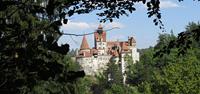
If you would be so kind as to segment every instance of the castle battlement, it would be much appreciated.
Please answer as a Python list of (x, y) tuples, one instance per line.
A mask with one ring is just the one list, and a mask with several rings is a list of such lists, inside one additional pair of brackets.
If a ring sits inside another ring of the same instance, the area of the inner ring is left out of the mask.
[(126, 65), (125, 63), (124, 56), (127, 55), (131, 56), (134, 64), (135, 63), (138, 61), (139, 61), (139, 53), (137, 52), (136, 43), (134, 37), (128, 37), (127, 41), (107, 41), (106, 38), (106, 32), (100, 24), (97, 29), (94, 33), (94, 47), (92, 48), (90, 48), (87, 41), (86, 36), (83, 36), (82, 42), (79, 50), (76, 56), (76, 60), (81, 66), (84, 71), (85, 71), (86, 75), (94, 75), (99, 73), (100, 72), (101, 72), (107, 68), (107, 63), (108, 63), (114, 58), (116, 63), (121, 63), (122, 67), (122, 71), (124, 74)]

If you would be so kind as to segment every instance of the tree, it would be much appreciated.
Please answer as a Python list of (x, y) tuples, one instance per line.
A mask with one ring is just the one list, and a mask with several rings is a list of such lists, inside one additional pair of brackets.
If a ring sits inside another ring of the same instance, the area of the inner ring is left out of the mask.
[[(199, 66), (199, 58), (198, 60), (199, 54), (199, 40), (195, 37), (193, 36), (198, 36), (193, 34), (197, 33), (196, 34), (200, 31), (195, 31), (199, 29), (199, 24), (193, 23), (188, 23), (190, 24), (186, 27), (186, 31), (179, 34), (180, 35), (176, 38), (174, 42), (176, 43), (174, 47), (170, 49), (170, 53), (166, 53), (162, 56), (169, 56), (167, 57), (172, 59), (170, 59), (164, 60), (169, 63), (163, 67), (160, 72), (156, 72), (155, 75), (155, 79), (153, 79), (154, 84), (151, 86), (154, 88), (153, 92), (162, 93), (183, 93), (187, 94), (194, 93), (198, 93), (200, 92), (199, 89), (197, 89), (199, 86), (199, 78), (198, 73), (199, 75), (199, 69), (195, 68)], [(179, 53), (183, 50), (184, 52), (178, 55), (176, 54)], [(178, 43), (182, 43), (182, 46), (177, 46), (181, 44)], [(185, 39), (181, 39), (183, 38), (182, 34), (183, 34)], [(168, 45), (170, 45), (171, 42), (170, 41)], [(180, 42), (181, 40), (185, 42)], [(164, 58), (162, 57), (161, 57), (159, 58)]]
[[(92, 90), (94, 94), (140, 94), (138, 90), (137, 86), (130, 86), (126, 84), (123, 84), (123, 77), (122, 73), (121, 66), (118, 62), (117, 64), (115, 60), (114, 62), (111, 61), (108, 65), (108, 69), (104, 71), (104, 73), (103, 74), (96, 77), (98, 81), (98, 83), (96, 83), (92, 86)], [(133, 64), (131, 57), (127, 56), (125, 56), (125, 59), (131, 64)]]
[[(74, 80), (75, 82), (76, 78), (84, 76), (83, 72), (70, 71), (63, 60), (64, 56), (69, 50), (69, 45), (65, 44), (60, 46), (58, 46), (57, 42), (62, 33), (59, 29), (62, 23), (66, 24), (68, 20), (66, 18), (66, 14), (68, 18), (75, 13), (87, 13), (98, 8), (93, 6), (87, 1), (79, 1), (73, 0), (69, 1), (59, 0), (22, 0), (13, 1), (7, 0), (1, 0), (0, 3), (0, 40), (0, 58), (1, 62), (0, 75), (1, 73), (0, 82), (0, 91), (6, 94), (9, 93), (26, 93), (30, 92), (41, 93), (64, 93), (64, 91), (75, 93)], [(104, 6), (99, 6), (103, 2), (100, 1), (96, 2), (91, 2), (98, 4), (99, 8)], [(49, 89), (56, 86), (60, 87), (60, 90)], [(48, 85), (50, 87), (40, 88), (44, 85)], [(130, 11), (132, 11), (130, 4), (127, 8), (130, 8)], [(40, 92), (35, 92), (39, 89), (43, 91)], [(61, 87), (66, 86), (65, 89)], [(71, 89), (67, 88), (68, 85)]]
[(94, 87), (97, 83), (98, 82), (96, 78), (91, 76), (86, 76), (83, 78), (78, 80), (77, 82), (78, 86), (77, 84), (78, 88), (77, 86), (78, 90), (76, 91), (80, 92), (77, 94), (96, 94), (93, 92), (95, 92), (92, 87)]
[[(160, 21), (161, 15), (159, 12), (159, 0), (151, 0), (147, 2), (144, 0), (131, 0), (119, 1), (113, 0), (109, 1), (103, 0), (63, 0), (0, 0), (0, 61), (0, 91), (6, 94), (14, 93), (16, 94), (33, 92), (34, 88), (35, 90), (38, 85), (49, 85), (49, 88), (57, 86), (69, 85), (70, 89), (66, 88), (60, 88), (60, 93), (64, 93), (61, 91), (68, 91), (66, 92), (76, 93), (76, 88), (74, 87), (74, 83), (77, 78), (84, 76), (84, 73), (82, 72), (69, 71), (67, 66), (62, 60), (69, 50), (69, 44), (64, 44), (60, 46), (57, 43), (58, 39), (63, 35), (59, 28), (63, 24), (67, 24), (68, 18), (75, 14), (80, 14), (89, 13), (95, 10), (100, 10), (102, 11), (96, 15), (103, 17), (101, 21), (104, 22), (108, 20), (112, 22), (113, 18), (118, 18), (122, 15), (128, 15), (127, 11), (131, 13), (135, 10), (134, 4), (138, 2), (142, 2), (147, 5), (148, 9), (148, 17), (155, 17), (154, 21), (155, 25), (160, 25), (160, 28), (164, 28), (162, 22)], [(48, 92), (53, 93), (58, 93), (57, 90), (53, 91), (49, 90)]]
[(186, 31), (184, 32), (179, 33), (177, 39), (173, 40), (170, 41), (168, 45), (163, 46), (162, 49), (161, 49), (158, 51), (157, 52), (155, 55), (155, 56), (159, 56), (162, 57), (163, 55), (163, 54), (167, 53), (169, 54), (172, 49), (177, 48), (178, 50), (178, 55), (184, 55), (187, 51), (189, 49), (193, 48), (194, 45), (198, 46), (197, 44), (199, 43), (200, 39), (200, 27), (198, 22), (197, 24), (192, 22), (193, 23), (188, 23), (190, 24), (186, 27)]
[[(138, 86), (138, 88), (139, 92), (144, 93), (152, 94), (175, 93), (183, 93), (185, 94), (198, 93), (200, 92), (198, 88), (200, 80), (199, 79), (199, 69), (196, 67), (199, 67), (199, 41), (196, 40), (195, 37), (190, 37), (191, 44), (191, 48), (186, 50), (184, 54), (178, 55), (180, 47), (182, 46), (174, 46), (174, 47), (170, 49), (170, 53), (162, 53), (162, 56), (159, 56), (155, 57), (154, 54), (156, 54), (158, 50), (163, 50), (163, 47), (170, 45), (171, 41), (175, 41), (179, 40), (179, 37), (175, 37), (168, 34), (164, 34), (166, 35), (160, 35), (158, 43), (154, 48), (150, 48), (145, 51), (142, 55), (140, 59), (140, 62), (135, 64), (131, 66), (129, 71), (128, 72), (129, 84), (132, 86)], [(182, 33), (188, 32), (192, 32), (194, 28), (198, 28), (198, 25), (193, 23), (188, 25), (186, 31)]]
[[(153, 67), (153, 65), (155, 60), (154, 60), (153, 56), (154, 52), (154, 48), (147, 48), (149, 49), (145, 49), (143, 52), (143, 53), (140, 57), (140, 61), (135, 64), (129, 64), (127, 72), (127, 84), (134, 86), (138, 86), (141, 91), (145, 91), (143, 90), (141, 90), (140, 85), (147, 82), (151, 81), (153, 73), (153, 71), (157, 70)], [(143, 85), (142, 86), (143, 88)]]
[(115, 84), (113, 83), (118, 84), (123, 84), (122, 80), (123, 82), (123, 77), (121, 67), (119, 64), (115, 64), (114, 62), (110, 62), (108, 65), (108, 69), (107, 69), (105, 74), (108, 76), (108, 80), (107, 78), (108, 82), (110, 82), (111, 84)]
[(198, 88), (199, 88), (199, 84), (198, 83), (200, 82), (199, 77), (199, 69), (196, 67), (199, 67), (199, 62), (195, 56), (191, 54), (187, 54), (191, 56), (186, 56), (183, 60), (175, 62), (167, 66), (160, 71), (163, 71), (155, 75), (155, 79), (153, 81), (155, 84), (152, 85), (153, 89), (152, 91), (158, 93), (183, 93), (185, 94), (198, 93), (200, 92)]

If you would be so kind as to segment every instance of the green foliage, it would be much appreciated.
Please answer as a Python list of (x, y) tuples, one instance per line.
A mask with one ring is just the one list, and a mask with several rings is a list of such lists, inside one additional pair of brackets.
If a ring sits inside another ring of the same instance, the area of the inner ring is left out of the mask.
[(33, 89), (31, 93), (34, 94), (59, 94), (57, 93), (62, 94), (73, 94), (75, 93), (71, 93), (75, 91), (76, 90), (70, 90), (73, 88), (75, 89), (76, 88), (74, 83), (74, 85), (70, 84), (60, 84), (55, 81), (49, 80), (48, 81), (44, 81), (38, 82), (38, 83), (37, 85), (33, 87)]
[(78, 80), (77, 82), (78, 86), (77, 85), (78, 91), (77, 89), (78, 94), (93, 94), (92, 90), (92, 86), (96, 84), (97, 82), (96, 78), (90, 76), (86, 76), (83, 78)]
[(118, 84), (122, 84), (123, 83), (122, 80), (123, 82), (121, 67), (119, 64), (116, 64), (112, 62), (111, 61), (108, 65), (108, 69), (106, 70), (105, 75), (108, 76), (108, 79), (112, 85), (112, 83)]
[(121, 85), (117, 84), (112, 84), (111, 88), (106, 90), (105, 89), (105, 94), (140, 94), (137, 89), (136, 87), (128, 86)]
[[(163, 25), (161, 21), (161, 16), (159, 8), (160, 0), (151, 0), (146, 2), (146, 0), (132, 0), (116, 2), (115, 0), (112, 0), (108, 2), (104, 0), (50, 0), (0, 0), (0, 78), (0, 92), (4, 94), (22, 94), (26, 93), (35, 94), (75, 94), (84, 92), (85, 94), (90, 93), (88, 86), (95, 87), (90, 85), (89, 80), (86, 78), (78, 80), (83, 84), (77, 85), (77, 79), (84, 76), (84, 71), (78, 71), (78, 66), (72, 62), (70, 57), (65, 56), (69, 50), (69, 45), (67, 44), (58, 45), (57, 40), (64, 34), (60, 31), (60, 27), (63, 24), (67, 24), (68, 18), (76, 14), (82, 14), (89, 13), (95, 10), (99, 10), (98, 16), (105, 17), (100, 20), (104, 22), (108, 20), (112, 22), (113, 18), (118, 18), (122, 15), (128, 15), (128, 12), (132, 13), (135, 9), (135, 3), (140, 2), (147, 5), (147, 13), (149, 17), (156, 17), (153, 21), (155, 25), (159, 25), (161, 29), (163, 29)], [(139, 86), (138, 90), (147, 92), (160, 93), (175, 93), (179, 92), (184, 93), (199, 93), (198, 89), (199, 85), (199, 71), (197, 67), (199, 67), (199, 42), (200, 30), (198, 25), (192, 24), (191, 28), (196, 28), (190, 31), (190, 27), (186, 29), (187, 31), (179, 34), (178, 38), (174, 41), (170, 41), (168, 46), (163, 46), (169, 41), (164, 39), (167, 36), (160, 37), (160, 44), (155, 48), (161, 50), (165, 57), (155, 59), (151, 59), (153, 54), (149, 53), (150, 57), (144, 57), (144, 63), (132, 66), (130, 70), (130, 74), (136, 74), (132, 77), (131, 75), (129, 79), (143, 79), (138, 81), (133, 80), (134, 83), (129, 87), (124, 86), (121, 84), (122, 74), (118, 65), (112, 65), (108, 71), (111, 75), (111, 84), (107, 85), (103, 83), (108, 82), (107, 77), (101, 84), (95, 83), (96, 87), (102, 87), (97, 90), (102, 90), (108, 93), (130, 93), (129, 90), (137, 91), (136, 86)], [(187, 48), (191, 48), (196, 50), (191, 50), (192, 55), (186, 57), (187, 60), (178, 57), (172, 53), (168, 56), (165, 52), (169, 53), (170, 48), (176, 52), (185, 53)], [(146, 62), (149, 62), (150, 67), (147, 66)], [(160, 48), (165, 47), (164, 51)], [(88, 87), (84, 87), (85, 84)], [(144, 71), (147, 69), (148, 72)], [(176, 85), (171, 85), (171, 83)]]
[(127, 77), (127, 83), (130, 84), (139, 84), (143, 82), (144, 81), (151, 79), (152, 71), (153, 73), (154, 68), (151, 67), (151, 65), (152, 65), (154, 61), (153, 54), (153, 48), (151, 48), (149, 49), (145, 51), (144, 51), (143, 55), (140, 56), (140, 62), (139, 62), (135, 64), (131, 64), (128, 66)]
[[(140, 57), (140, 61), (136, 64), (132, 64), (132, 62), (131, 58), (127, 55), (125, 56), (125, 60), (128, 64), (126, 72), (127, 76), (127, 84), (125, 85), (122, 84), (120, 76), (122, 77), (118, 64), (111, 63), (107, 66), (109, 66), (108, 70), (106, 70), (104, 75), (103, 76), (98, 78), (98, 83), (91, 85), (92, 87), (91, 91), (95, 94), (151, 94), (169, 94), (173, 93), (190, 94), (196, 94), (200, 93), (199, 89), (200, 85), (200, 69), (199, 71), (200, 63), (200, 57), (199, 59), (200, 54), (199, 41), (196, 40), (195, 37), (191, 37), (192, 42), (191, 47), (191, 48), (186, 51), (184, 55), (178, 55), (180, 47), (175, 47), (171, 49), (170, 48), (170, 52), (164, 52), (163, 51), (162, 56), (155, 56), (160, 50), (167, 49), (166, 46), (171, 45), (173, 41), (177, 41), (178, 39), (179, 38), (172, 34), (160, 34), (158, 41), (158, 44), (157, 44), (153, 47), (146, 49), (141, 50), (142, 53)], [(198, 28), (198, 26), (200, 26), (193, 23), (192, 26), (187, 26), (187, 30), (192, 32), (193, 31), (189, 29)], [(109, 80), (108, 74), (110, 73), (111, 75)]]
[(183, 59), (177, 60), (177, 61), (170, 64), (163, 68), (160, 73), (155, 74), (155, 77), (152, 82), (156, 83), (151, 86), (155, 89), (154, 90), (153, 92), (161, 93), (180, 93), (189, 94), (194, 93), (196, 94), (200, 92), (198, 88), (199, 88), (199, 84), (198, 84), (200, 80), (199, 79), (199, 69), (196, 67), (199, 67), (199, 62), (196, 57), (197, 56), (189, 54)]
[(124, 56), (124, 58), (125, 62), (129, 64), (127, 65), (133, 64), (133, 61), (131, 56), (127, 54)]
[(156, 49), (160, 49), (169, 44), (169, 42), (176, 39), (175, 35), (174, 35), (172, 30), (171, 34), (160, 34), (158, 39), (157, 43), (154, 48)]
[[(192, 47), (189, 49), (185, 50), (185, 54), (180, 55), (178, 54), (181, 48), (183, 47), (179, 46), (175, 46), (171, 49), (167, 48), (175, 42), (181, 42), (179, 36), (177, 37), (171, 34), (164, 34), (159, 36), (158, 44), (153, 48), (146, 49), (143, 53), (140, 58), (140, 62), (139, 62), (134, 65), (129, 66), (128, 77), (128, 83), (133, 86), (138, 86), (138, 88), (139, 92), (147, 94), (169, 94), (173, 93), (190, 94), (196, 94), (200, 93), (199, 88), (200, 78), (199, 74), (200, 74), (198, 66), (199, 68), (200, 66), (199, 55), (199, 41), (195, 39), (197, 38), (191, 33), (188, 34), (191, 34), (189, 41), (190, 40), (192, 41), (190, 45)], [(193, 32), (194, 28), (196, 30), (199, 26), (200, 25), (194, 23), (190, 23), (189, 26), (187, 26), (186, 30), (187, 34), (189, 32)], [(157, 52), (162, 53), (162, 56), (156, 56), (154, 55), (159, 53)], [(166, 50), (170, 50), (170, 52), (166, 52)], [(162, 49), (166, 49), (165, 51)]]
[[(66, 55), (63, 60), (63, 62), (65, 62), (67, 67), (69, 71), (79, 71), (80, 69), (80, 65), (76, 62), (75, 61), (75, 57), (71, 57), (70, 55)], [(73, 58), (73, 59), (72, 60), (72, 58)]]
[(184, 32), (179, 33), (178, 36), (175, 40), (171, 40), (168, 45), (163, 46), (161, 49), (159, 49), (155, 55), (155, 56), (159, 56), (161, 57), (165, 54), (167, 53), (168, 54), (172, 51), (170, 50), (177, 49), (178, 49), (178, 53), (177, 53), (180, 57), (180, 55), (184, 55), (187, 51), (189, 49), (197, 47), (198, 49), (199, 45), (198, 44), (200, 40), (200, 27), (198, 22), (198, 24), (194, 23), (188, 23), (190, 24), (186, 27), (186, 31)]

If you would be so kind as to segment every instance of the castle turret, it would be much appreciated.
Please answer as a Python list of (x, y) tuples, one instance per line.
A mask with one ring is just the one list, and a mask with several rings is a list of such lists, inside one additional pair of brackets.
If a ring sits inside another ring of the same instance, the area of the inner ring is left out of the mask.
[(82, 43), (80, 47), (80, 50), (86, 50), (90, 49), (89, 46), (88, 42), (87, 41), (86, 36), (84, 34), (82, 41)]
[(79, 52), (79, 56), (88, 57), (86, 56), (91, 56), (90, 51), (89, 45), (87, 41), (86, 36), (84, 34), (82, 41)]
[(106, 40), (106, 33), (103, 29), (102, 25), (100, 24), (97, 29), (95, 33), (94, 31), (95, 46), (96, 50), (97, 48), (99, 53), (97, 54), (106, 54), (107, 45)]
[(131, 52), (132, 56), (131, 54), (133, 62), (133, 63), (137, 63), (135, 62), (139, 61), (139, 53), (137, 52), (136, 43), (136, 39), (135, 41), (134, 37), (128, 37), (129, 50), (130, 48)]
[(135, 37), (128, 37), (128, 42), (129, 46), (136, 46), (136, 42), (134, 38)]
[(98, 42), (106, 42), (106, 33), (103, 29), (102, 25), (100, 24), (97, 29), (95, 33), (94, 31), (94, 35), (95, 43)]
[(81, 67), (87, 75), (95, 75), (99, 73), (100, 73), (104, 72), (102, 71), (108, 68), (107, 64), (111, 61), (112, 63), (112, 61), (117, 64), (121, 65), (121, 71), (123, 75), (123, 82), (125, 85), (126, 79), (126, 72), (125, 72), (127, 65), (128, 60), (126, 60), (126, 55), (132, 57), (133, 63), (137, 63), (135, 62), (139, 61), (139, 53), (137, 52), (136, 43), (136, 39), (135, 41), (134, 37), (129, 37), (127, 41), (107, 41), (106, 38), (106, 32), (103, 28), (101, 24), (100, 24), (94, 33), (94, 45), (96, 45), (92, 48), (90, 48), (86, 38), (86, 36), (83, 36), (82, 42), (80, 46), (80, 48), (78, 52), (76, 52), (76, 62), (80, 64)]

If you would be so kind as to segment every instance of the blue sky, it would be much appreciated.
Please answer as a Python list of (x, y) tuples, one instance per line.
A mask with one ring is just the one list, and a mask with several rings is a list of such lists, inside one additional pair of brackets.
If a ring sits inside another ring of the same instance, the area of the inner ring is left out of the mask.
[[(123, 16), (118, 19), (114, 19), (113, 23), (107, 22), (102, 24), (105, 30), (109, 29), (113, 27), (118, 27), (121, 29), (113, 29), (112, 31), (108, 31), (107, 34), (107, 40), (119, 40), (123, 41), (127, 40), (128, 36), (132, 36), (136, 39), (137, 45), (136, 43), (137, 48), (147, 48), (156, 44), (159, 34), (163, 33), (158, 27), (154, 25), (153, 20), (152, 18), (148, 18), (146, 12), (147, 14), (146, 8), (145, 6), (141, 4), (137, 4), (136, 7), (136, 11), (131, 14), (127, 17), (128, 16)], [(173, 30), (174, 34), (178, 34), (180, 32), (184, 31), (186, 26), (189, 22), (196, 22), (200, 21), (200, 12), (198, 12), (200, 8), (200, 2), (191, 0), (184, 0), (184, 2), (178, 2), (178, 0), (161, 0), (161, 6), (162, 20), (165, 26), (166, 30), (164, 33), (170, 33), (171, 30)], [(76, 15), (71, 17), (67, 25), (62, 26), (61, 29), (63, 32), (68, 33), (82, 34), (92, 32), (94, 32), (97, 27), (98, 27), (99, 23), (99, 17), (95, 15), (95, 12), (93, 12), (89, 14), (80, 15)], [(82, 40), (82, 37), (72, 36), (62, 36), (59, 41), (59, 44), (67, 43), (70, 44), (70, 48), (72, 49), (79, 48)], [(88, 44), (89, 42), (91, 49), (94, 45), (94, 39), (93, 35), (89, 35), (87, 36)]]

